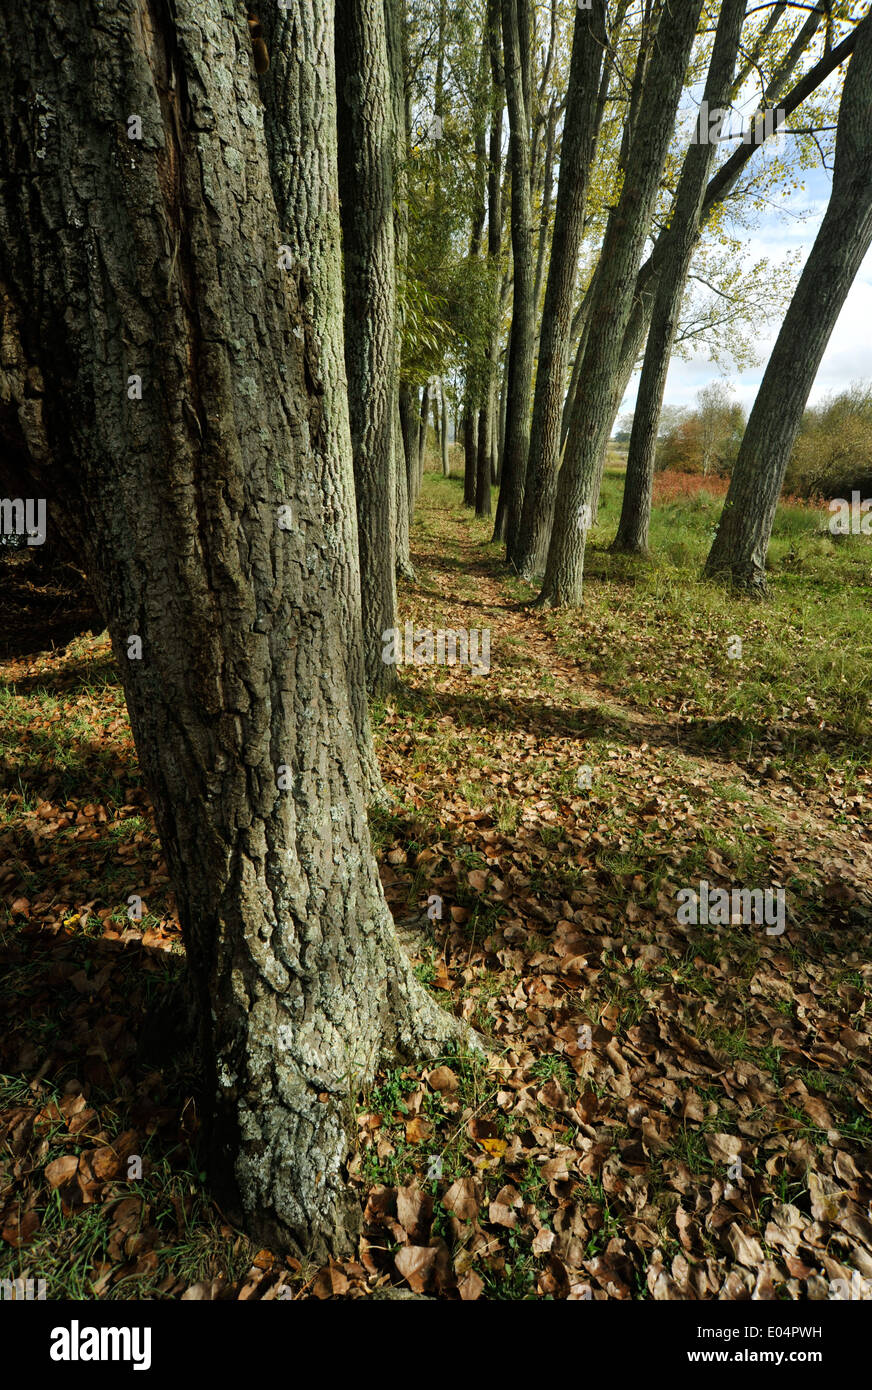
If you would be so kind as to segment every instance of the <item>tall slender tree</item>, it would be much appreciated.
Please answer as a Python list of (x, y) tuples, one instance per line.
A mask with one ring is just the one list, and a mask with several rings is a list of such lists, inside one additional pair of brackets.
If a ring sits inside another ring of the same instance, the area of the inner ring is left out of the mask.
[(675, 229), (660, 275), (654, 302), (631, 434), (621, 515), (613, 550), (644, 554), (647, 548), (657, 431), (671, 352), (677, 326), (681, 295), (699, 237), (703, 201), (717, 146), (711, 136), (707, 111), (724, 109), (731, 91), (746, 7), (745, 0), (723, 0), (717, 27), (694, 140), (687, 153), (674, 201), (671, 223)]
[(521, 575), (529, 575), (543, 570), (551, 528), (558, 462), (561, 412), (569, 351), (569, 330), (575, 292), (589, 176), (596, 138), (601, 69), (607, 40), (604, 0), (594, 0), (591, 9), (576, 9), (553, 238), (541, 327), (526, 484), (521, 521), (510, 558)]
[(528, 0), (502, 0), (502, 23), (505, 82), (510, 133), (511, 195), (511, 231), (513, 274), (512, 316), (508, 350), (506, 393), (506, 429), (502, 456), (500, 489), (495, 520), (494, 540), (506, 540), (507, 554), (511, 553), (521, 516), (529, 442), (529, 410), (535, 338), (535, 268), (533, 254), (530, 172), (531, 165), (530, 144), (532, 81), (530, 55), (530, 17)]
[(491, 486), (494, 455), (498, 452), (498, 376), (503, 295), (502, 274), (503, 206), (501, 177), (503, 118), (505, 97), (502, 55), (500, 0), (487, 0), (486, 37), (490, 70), (490, 117), (487, 184), (487, 236), (488, 282), (490, 294), (486, 352), (486, 379), (481, 408), (475, 501), (477, 517), (491, 516)]
[(394, 97), (388, 46), (384, 0), (336, 0), (337, 43), (336, 48), (339, 171), (345, 294), (345, 355), (357, 509), (366, 679), (370, 694), (385, 694), (396, 683), (396, 665), (383, 662), (384, 633), (396, 627), (396, 506), (395, 418), (398, 406), (394, 200)]
[(541, 606), (577, 605), (581, 599), (585, 539), (598, 493), (599, 471), (615, 410), (614, 390), (625, 330), (632, 310), (633, 292), (703, 1), (687, 0), (679, 7), (664, 6), (652, 43), (652, 54), (627, 150), (624, 181), (617, 205), (609, 217), (596, 278), (596, 297), (590, 308), (587, 342), (580, 380), (567, 439), (564, 463), (559, 476), (555, 514), (542, 589), (537, 602)]
[(787, 464), (820, 363), (846, 297), (872, 241), (872, 13), (868, 13), (856, 30), (856, 46), (846, 74), (839, 114), (831, 196), (825, 214), (769, 360), (742, 441), (717, 531), (706, 564), (707, 575), (728, 579), (735, 588), (753, 597), (767, 596), (765, 564), (772, 527)]
[[(280, 9), (263, 11), (262, 22), (271, 58), (269, 70), (259, 79), (268, 167), (286, 257), (296, 268), (303, 300), (319, 345), (320, 389), (325, 460), (344, 460), (348, 455), (349, 414), (345, 378), (342, 277), (335, 270), (341, 264), (339, 211), (335, 196), (337, 150), (334, 57), (325, 47), (325, 34), (332, 35), (332, 25), (312, 31), (303, 25), (299, 43), (293, 44), (293, 15)], [(360, 586), (357, 576), (349, 588), (344, 570), (336, 578), (336, 592), (346, 603), (351, 639), (347, 648), (349, 697), (362, 763), (367, 800), (383, 800), (384, 789), (374, 749), (367, 702)], [(325, 516), (332, 551), (341, 556), (357, 551), (357, 511), (336, 510)], [(313, 144), (302, 136), (312, 134)]]
[[(716, 145), (705, 141), (701, 125), (686, 157), (670, 216), (655, 284), (645, 301), (653, 305), (632, 430), (621, 514), (613, 549), (627, 553), (644, 553), (647, 549), (658, 425), (669, 362), (682, 299), (693, 256), (701, 234), (705, 189)], [(765, 42), (775, 30), (784, 6), (777, 6), (757, 36), (746, 63), (730, 82), (718, 88), (719, 48), (729, 42), (724, 36), (725, 18), (731, 13), (726, 2), (722, 7), (704, 96), (708, 110), (723, 109), (740, 91), (752, 68), (758, 65)], [(760, 105), (765, 109), (781, 98), (799, 61), (809, 45), (824, 16), (814, 11), (805, 21), (766, 85)], [(699, 199), (693, 195), (698, 184)]]
[[(395, 296), (398, 296), (400, 281), (406, 275), (408, 255), (408, 196), (406, 167), (409, 135), (404, 66), (405, 9), (403, 0), (384, 0), (387, 49), (391, 80), (395, 255)], [(395, 477), (396, 513), (396, 572), (398, 576), (413, 581), (414, 573), (410, 557), (410, 512), (411, 498), (408, 473), (408, 438), (403, 418), (402, 339), (400, 316), (397, 311), (395, 359), (396, 364), (395, 381), (396, 408), (394, 421), (393, 464)]]

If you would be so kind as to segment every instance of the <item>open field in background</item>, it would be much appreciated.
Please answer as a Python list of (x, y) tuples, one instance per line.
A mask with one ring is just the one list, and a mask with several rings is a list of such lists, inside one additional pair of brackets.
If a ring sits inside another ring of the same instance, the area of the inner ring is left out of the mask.
[[(584, 610), (543, 616), (526, 608), (536, 590), (506, 577), (489, 526), (463, 511), (461, 482), (428, 474), (412, 535), (416, 580), (400, 589), (400, 618), (428, 628), (490, 628), (490, 674), (436, 666), (404, 667), (401, 694), (373, 711), (380, 758), (393, 803), (370, 818), (387, 897), (424, 984), (488, 1036), (488, 1061), (451, 1053), (436, 1067), (387, 1072), (361, 1101), (352, 1175), (366, 1209), (356, 1258), (318, 1271), (255, 1249), (211, 1201), (197, 1155), (196, 1072), (181, 1001), (181, 938), (106, 636), (77, 638), (64, 650), (0, 664), (0, 985), (5, 1026), (0, 1045), (0, 1277), (45, 1277), (50, 1298), (365, 1296), (385, 1282), (451, 1298), (828, 1298), (835, 1280), (872, 1279), (872, 894), (870, 733), (872, 550), (868, 537), (831, 538), (821, 511), (801, 505), (780, 508), (771, 549), (774, 601), (752, 607), (698, 580), (720, 505), (717, 481), (658, 476), (649, 561), (609, 556), (620, 503), (620, 477), (609, 471), (589, 547)], [(679, 925), (675, 892), (704, 879), (714, 886), (784, 887), (789, 913), (783, 936), (752, 926)], [(142, 921), (127, 918), (128, 895), (143, 898)], [(426, 904), (438, 897), (443, 916), (429, 921)]]

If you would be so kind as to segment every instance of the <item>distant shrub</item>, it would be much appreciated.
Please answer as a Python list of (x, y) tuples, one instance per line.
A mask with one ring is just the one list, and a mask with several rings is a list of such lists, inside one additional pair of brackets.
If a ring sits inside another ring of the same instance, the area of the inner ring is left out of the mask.
[(681, 412), (659, 436), (655, 464), (657, 470), (716, 476), (728, 476), (738, 453), (745, 427), (745, 414), (739, 402), (732, 400), (729, 385), (716, 380), (698, 392), (699, 409)]
[(653, 505), (661, 505), (690, 498), (713, 501), (724, 497), (729, 484), (727, 478), (714, 475), (704, 476), (700, 473), (691, 473), (672, 469), (655, 474), (653, 492)]
[(819, 405), (806, 410), (787, 470), (784, 489), (807, 499), (816, 498), (850, 497), (853, 490), (859, 490), (864, 497), (872, 496), (872, 384), (855, 384), (847, 390), (830, 397)]

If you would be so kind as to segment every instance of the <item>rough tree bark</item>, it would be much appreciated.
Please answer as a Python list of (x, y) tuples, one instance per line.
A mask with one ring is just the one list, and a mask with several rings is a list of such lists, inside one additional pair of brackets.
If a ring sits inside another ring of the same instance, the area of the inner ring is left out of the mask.
[(772, 526), (790, 453), (824, 352), (848, 292), (872, 240), (872, 17), (869, 13), (857, 28), (855, 50), (846, 74), (837, 127), (832, 189), (828, 207), (773, 349), (750, 416), (734, 468), (719, 525), (705, 566), (708, 576), (726, 579), (737, 589), (755, 598), (767, 596), (765, 564)]
[[(245, 15), (234, 0), (175, 0), (174, 8), (117, 0), (45, 1), (38, 26), (25, 8), (0, 10), (0, 343), (0, 432), (30, 458), (34, 488), (51, 499), (50, 519), (85, 557), (120, 668), (139, 760), (154, 806), (181, 917), (202, 1045), (210, 1167), (228, 1208), (260, 1240), (322, 1256), (351, 1246), (357, 1211), (344, 1182), (354, 1096), (382, 1056), (427, 1052), (458, 1028), (419, 987), (396, 939), (370, 847), (347, 674), (356, 572), (350, 442), (326, 416), (325, 365), (342, 335), (324, 305), (340, 310), (339, 260), (330, 226), (308, 270), (282, 248), (304, 192), (290, 188), (284, 226), (277, 214)], [(313, 0), (288, 19), (285, 79), (297, 71), (309, 96), (296, 107), (305, 195), (318, 201), (336, 186), (331, 5)], [(313, 313), (312, 284), (320, 286), (323, 333)], [(142, 400), (127, 396), (132, 374), (142, 377)], [(133, 115), (142, 120), (141, 140), (129, 137)]]
[(501, 374), (499, 412), (498, 444), (496, 473), (494, 477), (494, 484), (500, 484), (502, 479), (507, 420), (508, 370), (508, 345), (502, 354), (503, 360)]
[(536, 248), (533, 300), (536, 313), (541, 302), (542, 286), (552, 220), (551, 212), (554, 189), (554, 167), (558, 120), (564, 109), (566, 103), (552, 94), (545, 120), (545, 132), (543, 158), (541, 169), (541, 188), (536, 190), (540, 206), (538, 232)]
[[(405, 17), (403, 0), (384, 0), (388, 60), (390, 69), (393, 118), (391, 150), (393, 161), (395, 256), (395, 284), (399, 285), (400, 277), (405, 274), (408, 256), (408, 210), (406, 165), (409, 133), (405, 87)], [(410, 500), (408, 477), (407, 439), (402, 417), (401, 383), (402, 363), (402, 335), (399, 317), (397, 312), (396, 331), (396, 352), (394, 439), (393, 459), (396, 500), (396, 575), (411, 581), (415, 578), (410, 556)]]
[(396, 303), (393, 158), (394, 103), (383, 0), (336, 0), (336, 72), (339, 186), (341, 209), (345, 296), (345, 357), (356, 497), (366, 683), (370, 695), (384, 695), (396, 685), (397, 667), (382, 661), (383, 633), (396, 627), (396, 488), (394, 446), (396, 380)]
[(437, 378), (435, 384), (436, 388), (431, 399), (434, 438), (437, 456), (442, 460), (443, 456), (441, 410), (441, 399), (442, 385), (441, 378)]
[[(298, 36), (292, 14), (279, 10), (262, 12), (261, 19), (271, 58), (270, 69), (259, 81), (271, 181), (281, 229), (281, 240), (299, 271), (300, 286), (320, 343), (323, 417), (326, 442), (325, 457), (346, 457), (349, 426), (344, 354), (342, 278), (335, 268), (341, 263), (339, 209), (335, 193), (336, 147), (335, 79), (333, 54), (325, 48), (319, 10), (315, 11), (315, 29), (304, 26)], [(359, 581), (355, 581), (346, 597), (352, 638), (349, 644), (349, 694), (366, 782), (368, 800), (383, 800), (385, 795), (373, 745), (363, 673), (364, 649)], [(357, 513), (339, 511), (324, 518), (331, 534), (331, 553), (344, 557), (350, 548), (357, 552)], [(325, 164), (332, 170), (333, 184), (323, 176)], [(337, 585), (345, 581), (337, 574)]]
[(653, 40), (653, 49), (627, 156), (625, 178), (616, 209), (610, 214), (595, 280), (596, 297), (589, 310), (586, 348), (567, 438), (564, 461), (558, 481), (554, 521), (539, 606), (577, 606), (581, 600), (585, 539), (597, 493), (599, 472), (613, 415), (610, 411), (624, 333), (631, 312), (635, 282), (701, 9), (701, 0), (687, 0), (664, 16)]
[(611, 549), (615, 551), (644, 554), (647, 550), (658, 423), (680, 309), (682, 291), (699, 238), (702, 203), (717, 147), (708, 137), (708, 121), (703, 119), (703, 111), (723, 109), (729, 99), (746, 7), (746, 0), (723, 0), (703, 95), (705, 105), (698, 120), (696, 139), (687, 152), (676, 192), (670, 225), (674, 229), (669, 252), (660, 273), (650, 324), (631, 433), (623, 498), (618, 530)]
[(521, 522), (511, 558), (518, 572), (526, 576), (543, 571), (551, 529), (560, 442), (560, 423), (570, 341), (569, 331), (574, 298), (590, 167), (595, 144), (600, 73), (606, 41), (604, 0), (595, 0), (592, 10), (576, 9), (552, 246), (541, 327), (525, 492)]

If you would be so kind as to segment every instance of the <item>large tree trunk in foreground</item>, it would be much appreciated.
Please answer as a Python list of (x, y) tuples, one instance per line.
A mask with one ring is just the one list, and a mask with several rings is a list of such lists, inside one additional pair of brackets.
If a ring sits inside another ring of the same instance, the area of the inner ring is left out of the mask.
[[(703, 199), (718, 144), (708, 139), (709, 128), (701, 110), (695, 139), (686, 155), (670, 221), (673, 231), (668, 255), (659, 276), (631, 433), (621, 514), (612, 550), (643, 555), (647, 550), (658, 425), (683, 291), (698, 239)], [(723, 0), (703, 96), (704, 110), (721, 110), (729, 100), (747, 0)]]
[(336, 70), (338, 121), (339, 186), (341, 203), (345, 292), (345, 354), (357, 511), (366, 680), (369, 694), (383, 695), (396, 685), (396, 666), (382, 661), (383, 633), (396, 627), (396, 487), (394, 445), (396, 378), (396, 303), (393, 180), (393, 135), (394, 103), (385, 24), (384, 0), (336, 0)]
[(583, 567), (586, 534), (596, 502), (603, 457), (614, 414), (614, 388), (622, 357), (623, 338), (632, 308), (634, 287), (701, 8), (701, 0), (687, 0), (664, 18), (658, 29), (628, 153), (625, 177), (617, 208), (610, 214), (594, 285), (585, 353), (570, 423), (563, 466), (559, 475), (554, 522), (542, 590), (537, 601), (540, 606), (577, 606), (581, 602)]
[(829, 204), (769, 360), (742, 441), (716, 535), (706, 565), (707, 575), (727, 578), (734, 587), (754, 597), (766, 596), (765, 562), (774, 518), (787, 464), (820, 363), (846, 297), (872, 240), (872, 13), (858, 26), (856, 46), (846, 75), (838, 121), (832, 190)]
[(560, 442), (560, 420), (570, 345), (570, 328), (590, 166), (593, 155), (597, 122), (599, 77), (605, 43), (604, 0), (595, 0), (594, 11), (576, 10), (552, 247), (541, 326), (528, 466), (521, 521), (511, 557), (519, 574), (527, 576), (544, 570), (553, 513)]
[(527, 0), (502, 0), (502, 18), (505, 83), (510, 128), (511, 198), (511, 231), (513, 270), (513, 302), (508, 351), (505, 443), (502, 452), (501, 477), (493, 540), (505, 540), (507, 558), (511, 558), (521, 517), (529, 446), (529, 416), (535, 333), (535, 270), (533, 254), (531, 193), (530, 188), (530, 137), (532, 86), (530, 74), (530, 19)]
[[(349, 603), (357, 579), (355, 554), (341, 543), (354, 528), (350, 444), (327, 430), (321, 391), (326, 343), (301, 293), (302, 267), (285, 268), (245, 16), (233, 0), (176, 0), (176, 16), (119, 4), (46, 0), (37, 26), (24, 8), (0, 14), (0, 302), (3, 312), (0, 435), (13, 433), (32, 461), (33, 489), (50, 499), (50, 522), (78, 546), (95, 586), (121, 672), (140, 764), (151, 794), (180, 912), (202, 1043), (210, 1168), (234, 1214), (261, 1240), (319, 1255), (351, 1245), (355, 1210), (344, 1181), (355, 1093), (383, 1057), (431, 1050), (458, 1028), (419, 987), (397, 942), (371, 853), (348, 685)], [(335, 188), (332, 7), (315, 0), (293, 15), (293, 65), (324, 101), (325, 130), (314, 131), (304, 102), (299, 139), (318, 166), (318, 185)], [(336, 256), (310, 273), (338, 306), (340, 265)], [(49, 120), (30, 119), (24, 93), (38, 93)], [(128, 113), (142, 117), (142, 141), (128, 140)], [(142, 400), (127, 398), (130, 374), (142, 376)]]

